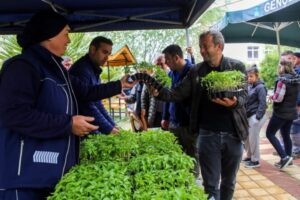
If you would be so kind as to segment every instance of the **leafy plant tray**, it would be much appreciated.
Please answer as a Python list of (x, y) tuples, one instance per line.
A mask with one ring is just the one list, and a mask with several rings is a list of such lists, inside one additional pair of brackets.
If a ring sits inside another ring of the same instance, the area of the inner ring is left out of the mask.
[(243, 89), (239, 89), (235, 91), (224, 91), (214, 92), (210, 92), (208, 95), (210, 99), (221, 98), (219, 99), (227, 98), (231, 98), (235, 97), (233, 96), (238, 97), (244, 94), (245, 90)]

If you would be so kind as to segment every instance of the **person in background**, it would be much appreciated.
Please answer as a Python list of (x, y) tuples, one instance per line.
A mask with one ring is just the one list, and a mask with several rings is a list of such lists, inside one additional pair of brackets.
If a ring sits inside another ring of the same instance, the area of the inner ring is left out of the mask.
[(193, 64), (195, 64), (195, 58), (193, 52), (193, 48), (191, 47), (187, 47), (186, 49), (186, 53), (187, 52), (189, 56), (187, 57), (189, 57), (188, 60)]
[(93, 86), (86, 85), (77, 79), (71, 76), (62, 64), (62, 58), (70, 41), (69, 36), (70, 28), (65, 17), (53, 11), (42, 11), (34, 15), (26, 25), (22, 33), (17, 36), (17, 42), (22, 48), (22, 53), (6, 61), (3, 65), (0, 72), (0, 164), (0, 198), (7, 200), (43, 200), (47, 198), (63, 175), (78, 163), (79, 151), (79, 138), (85, 136), (90, 132), (99, 128), (91, 123), (94, 119), (93, 117), (78, 115), (77, 100), (92, 101), (120, 94), (122, 87), (131, 87), (135, 83), (129, 84), (126, 75), (119, 81)]
[(157, 99), (151, 94), (147, 86), (144, 86), (142, 91), (141, 98), (141, 117), (144, 124), (144, 130), (146, 130), (149, 128), (154, 128), (161, 127), (161, 123), (163, 110), (164, 102)]
[(166, 63), (165, 61), (165, 57), (162, 53), (161, 55), (157, 55), (159, 56), (155, 59), (154, 64), (161, 67), (166, 73), (169, 73), (170, 72), (170, 68), (169, 67)]
[(143, 91), (144, 83), (141, 81), (140, 81), (132, 88), (129, 94), (130, 95), (124, 95), (120, 96), (121, 99), (125, 99), (123, 100), (129, 105), (127, 105), (130, 118), (130, 121), (132, 129), (135, 132), (139, 132), (145, 130), (144, 124), (142, 121), (141, 99), (142, 89)]
[[(276, 82), (274, 91), (274, 95), (269, 98), (273, 101), (273, 113), (268, 125), (266, 132), (267, 137), (281, 158), (279, 162), (275, 163), (275, 166), (282, 169), (291, 164), (292, 162), (292, 144), (291, 140), (290, 135), (291, 126), (293, 122), (297, 117), (297, 112), (296, 105), (297, 97), (299, 90), (299, 86), (297, 82), (291, 82), (288, 80), (294, 79), (296, 75), (292, 62), (284, 60), (282, 60), (278, 67), (278, 77)], [(283, 139), (284, 145), (284, 149), (278, 140), (275, 136), (276, 132), (280, 129), (280, 133)]]
[(73, 64), (73, 62), (71, 58), (67, 56), (64, 56), (62, 57), (63, 59), (62, 63), (66, 70), (69, 70)]
[(295, 59), (296, 59), (294, 55), (293, 51), (287, 50), (286, 52), (285, 50), (282, 54), (281, 52), (280, 61), (288, 61), (292, 63), (293, 64), (295, 63)]
[[(111, 55), (113, 43), (110, 39), (101, 36), (97, 36), (92, 40), (90, 44), (88, 53), (75, 62), (70, 70), (70, 74), (77, 77), (83, 82), (89, 85), (100, 85), (101, 81), (100, 76), (102, 72), (101, 66), (103, 66), (107, 62), (109, 54)], [(115, 134), (119, 133), (119, 129), (104, 107), (103, 103), (100, 100), (92, 102), (79, 102), (79, 108), (80, 114), (89, 116), (93, 116), (95, 119), (92, 124), (99, 126), (98, 130), (91, 132), (94, 133), (111, 134)]]
[(200, 52), (204, 61), (191, 68), (182, 82), (172, 89), (162, 88), (160, 91), (152, 90), (153, 95), (160, 99), (165, 101), (180, 102), (189, 99), (190, 101), (191, 111), (189, 115), (189, 134), (196, 134), (195, 137), (197, 136), (198, 154), (203, 182), (204, 190), (208, 195), (208, 199), (223, 200), (232, 200), (236, 181), (236, 177), (242, 157), (243, 149), (242, 143), (248, 136), (248, 124), (245, 107), (247, 92), (246, 87), (244, 93), (237, 97), (220, 99), (218, 98), (210, 100), (206, 88), (203, 87), (199, 81), (203, 77), (212, 71), (239, 70), (246, 75), (245, 66), (239, 61), (223, 56), (224, 42), (223, 35), (219, 32), (211, 30), (200, 34), (199, 41)]
[[(298, 116), (296, 120), (294, 120), (291, 129), (291, 138), (293, 147), (292, 152), (294, 159), (299, 158), (300, 158), (300, 92), (298, 93), (297, 102), (297, 108)], [(294, 54), (295, 58), (294, 69), (297, 74), (300, 75), (300, 52), (295, 52)]]
[[(164, 108), (164, 112), (163, 119), (161, 123), (162, 127), (166, 129), (165, 124), (168, 124), (168, 130), (174, 134), (178, 139), (179, 144), (183, 147), (184, 152), (193, 157), (197, 156), (196, 155), (195, 150), (195, 146), (196, 138), (190, 137), (189, 130), (189, 118), (190, 108), (188, 100), (181, 102), (174, 102), (166, 103)], [(183, 52), (180, 46), (175, 44), (167, 46), (163, 51), (165, 57), (166, 63), (171, 70), (168, 74), (171, 78), (172, 83), (171, 88), (175, 88), (179, 84), (180, 84), (187, 74), (192, 67), (192, 63), (187, 59), (183, 59)]]
[(260, 161), (260, 151), (259, 147), (260, 141), (260, 131), (262, 127), (266, 120), (265, 114), (267, 107), (266, 100), (267, 94), (267, 90), (265, 86), (263, 81), (259, 77), (259, 72), (256, 66), (253, 66), (247, 70), (248, 84), (248, 95), (246, 104), (246, 108), (249, 126), (249, 136), (245, 142), (246, 157), (243, 161), (246, 168), (255, 168), (260, 166), (259, 159)]
[[(291, 62), (294, 67), (295, 67), (294, 64), (296, 60), (296, 56), (295, 58), (293, 51), (288, 50), (283, 52), (282, 52), (280, 56), (280, 62), (288, 61)], [(280, 144), (282, 147), (283, 148), (284, 148), (284, 144), (283, 139), (280, 133), (278, 131), (276, 134), (278, 139), (279, 139)], [(278, 157), (278, 152), (276, 151), (272, 153), (274, 154), (272, 155), (277, 155)]]

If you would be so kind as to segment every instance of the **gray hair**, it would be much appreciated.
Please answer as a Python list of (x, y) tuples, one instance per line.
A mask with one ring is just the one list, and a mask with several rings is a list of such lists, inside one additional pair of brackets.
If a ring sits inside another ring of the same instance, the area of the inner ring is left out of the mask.
[(206, 31), (200, 34), (199, 39), (199, 41), (203, 38), (209, 35), (211, 35), (213, 40), (214, 45), (216, 45), (221, 44), (222, 46), (222, 50), (224, 49), (225, 41), (223, 36), (221, 32), (214, 30), (209, 30), (207, 31)]

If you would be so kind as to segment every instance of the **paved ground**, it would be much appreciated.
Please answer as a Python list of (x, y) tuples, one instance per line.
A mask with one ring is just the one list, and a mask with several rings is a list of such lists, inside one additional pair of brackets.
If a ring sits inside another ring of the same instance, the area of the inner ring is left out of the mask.
[(295, 200), (300, 199), (300, 159), (293, 160), (293, 165), (287, 167), (281, 171), (274, 166), (273, 163), (279, 161), (279, 157), (272, 154), (274, 150), (272, 146), (266, 138), (261, 138), (261, 147), (260, 145), (261, 153), (261, 165), (259, 168), (251, 169), (245, 168), (242, 163), (237, 178), (236, 190), (234, 195), (234, 199), (239, 200)]

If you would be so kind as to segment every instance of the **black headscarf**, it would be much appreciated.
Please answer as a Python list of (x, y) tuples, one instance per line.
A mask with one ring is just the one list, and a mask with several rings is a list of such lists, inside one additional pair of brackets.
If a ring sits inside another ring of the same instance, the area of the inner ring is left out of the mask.
[(31, 46), (39, 43), (43, 41), (51, 38), (55, 36), (62, 31), (65, 26), (69, 24), (68, 23), (67, 19), (63, 16), (53, 11), (43, 11), (35, 14), (26, 25), (22, 33), (17, 35), (17, 41), (20, 46), (24, 49), (25, 49)]

